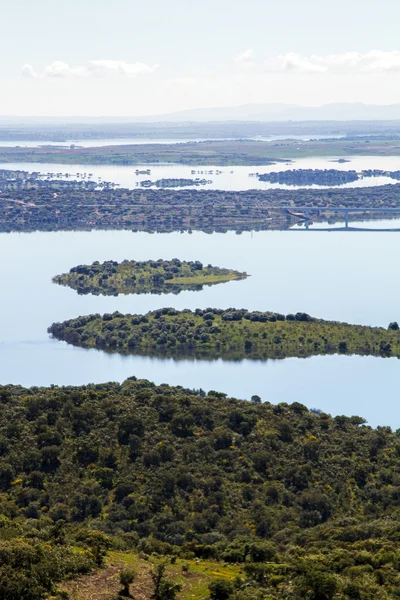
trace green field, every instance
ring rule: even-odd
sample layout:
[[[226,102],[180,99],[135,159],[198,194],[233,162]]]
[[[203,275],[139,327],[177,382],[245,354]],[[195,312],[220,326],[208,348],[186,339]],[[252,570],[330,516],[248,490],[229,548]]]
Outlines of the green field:
[[[172,164],[229,166],[240,165],[266,165],[275,162],[293,160],[309,157],[391,156],[400,156],[400,139],[392,139],[372,137],[368,139],[362,138],[300,141],[296,140],[289,140],[265,142],[246,140],[201,142],[197,143],[189,142],[182,144],[153,144],[112,146],[85,148],[16,148],[0,147],[0,163],[20,162],[99,165],[104,164],[131,165],[168,163]]]

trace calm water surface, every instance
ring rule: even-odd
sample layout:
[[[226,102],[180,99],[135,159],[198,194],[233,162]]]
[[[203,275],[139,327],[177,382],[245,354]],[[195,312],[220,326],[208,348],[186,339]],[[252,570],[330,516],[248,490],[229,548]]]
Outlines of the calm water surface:
[[[390,321],[400,320],[400,281],[397,276],[400,236],[396,233],[305,232],[301,235],[293,231],[234,234],[149,234],[124,231],[0,234],[1,311],[0,316],[0,382],[26,385],[73,384],[122,380],[129,376],[145,377],[158,383],[180,384],[191,388],[216,389],[244,399],[256,394],[271,402],[296,401],[336,414],[361,414],[373,425],[384,424],[400,427],[400,409],[397,394],[400,382],[400,362],[393,358],[333,356],[265,361],[176,361],[112,354],[76,348],[49,338],[46,329],[53,322],[93,312],[146,312],[162,306],[173,306],[177,308],[236,307],[285,312],[305,311],[315,316],[371,325],[387,326]],[[125,296],[113,297],[79,296],[72,290],[51,283],[51,278],[77,264],[112,259],[119,261],[128,258],[141,260],[174,257],[229,267],[250,273],[251,277],[246,280],[205,288],[203,292],[183,292],[177,296]]]
[[[22,147],[27,148],[51,146],[56,147],[68,147],[72,144],[83,148],[126,145],[168,144],[178,144],[192,142],[221,141],[235,141],[237,138],[206,138],[168,139],[134,138],[118,139],[112,138],[110,139],[96,139],[84,140],[74,139],[63,142],[39,141],[25,140],[17,141],[6,141],[0,140],[0,147]]]
[[[57,146],[68,147],[72,144],[83,147],[97,147],[123,145],[166,144],[173,144],[193,142],[222,141],[237,141],[241,140],[268,141],[288,140],[289,139],[303,141],[308,141],[312,139],[340,139],[345,137],[345,135],[293,135],[289,136],[279,135],[272,135],[268,136],[258,136],[242,138],[194,138],[174,139],[135,138],[127,139],[118,138],[85,140],[73,139],[63,142],[38,141],[26,140],[14,141],[16,140],[0,140],[0,147],[30,147]]]
[[[123,187],[134,188],[142,181],[151,179],[153,181],[164,178],[205,179],[212,182],[197,189],[218,189],[238,191],[253,189],[296,189],[298,186],[290,186],[259,181],[253,174],[292,169],[324,169],[355,170],[359,172],[366,169],[377,169],[389,171],[400,170],[400,157],[382,156],[372,157],[353,157],[349,163],[334,163],[332,158],[315,158],[299,159],[292,163],[280,163],[268,166],[246,166],[220,167],[213,165],[197,167],[177,165],[145,165],[125,166],[103,165],[69,165],[42,163],[8,163],[0,164],[0,169],[10,169],[39,172],[45,174],[72,174],[74,179],[80,179],[84,173],[87,178],[91,174],[93,180],[111,181]],[[369,187],[378,185],[399,183],[388,177],[382,176],[373,178],[367,178],[342,185],[339,188],[358,187]],[[135,170],[150,169],[152,173],[136,175]],[[327,186],[314,186],[302,186],[303,189],[307,187],[327,189]]]

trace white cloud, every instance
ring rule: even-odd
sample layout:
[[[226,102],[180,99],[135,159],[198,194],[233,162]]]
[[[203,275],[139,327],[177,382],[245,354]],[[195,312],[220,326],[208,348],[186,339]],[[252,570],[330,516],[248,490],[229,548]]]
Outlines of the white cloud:
[[[24,77],[31,78],[36,78],[37,76],[33,68],[30,64],[24,64],[22,68],[22,74]]]
[[[56,78],[61,78],[71,76],[75,76],[86,77],[86,72],[83,67],[72,67],[66,63],[61,61],[55,61],[45,67],[44,74],[45,77]]]
[[[266,72],[285,72],[318,73],[334,72],[341,73],[376,73],[400,71],[400,51],[382,51],[372,50],[366,53],[354,52],[349,52],[340,54],[322,55],[314,55],[306,56],[292,52],[285,54],[267,57],[264,64]]]
[[[252,62],[254,57],[254,53],[252,49],[248,49],[233,58],[234,63],[239,63],[243,64]]]
[[[89,62],[87,69],[90,74],[94,73],[98,74],[117,73],[129,76],[134,76],[153,73],[160,65],[147,65],[147,64],[138,62],[134,63],[128,63],[123,61],[107,60],[94,60]]]
[[[282,64],[282,69],[285,71],[298,71],[306,73],[321,73],[326,71],[326,66],[317,63],[313,61],[313,57],[310,59],[295,53],[289,53],[285,55],[280,57]]]
[[[158,67],[158,65],[150,65],[140,62],[132,63],[128,63],[124,61],[106,60],[93,60],[84,65],[70,65],[62,61],[54,61],[45,67],[43,74],[37,74],[31,65],[27,64],[23,66],[22,73],[25,77],[36,78],[59,78],[74,77],[87,78],[93,76],[120,75],[130,77],[153,73]]]
[[[365,71],[396,71],[400,70],[400,51],[385,52],[379,51],[372,51],[366,55],[366,63],[363,69]]]

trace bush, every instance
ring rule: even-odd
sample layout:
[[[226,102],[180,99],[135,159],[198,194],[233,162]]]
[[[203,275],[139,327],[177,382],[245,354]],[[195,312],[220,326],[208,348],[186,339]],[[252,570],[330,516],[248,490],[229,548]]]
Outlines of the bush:
[[[152,578],[154,586],[154,592],[152,596],[151,595],[152,600],[175,600],[177,594],[181,589],[181,585],[174,583],[167,579],[165,573],[166,567],[165,563],[162,563],[157,566],[156,570],[151,573]]]
[[[130,595],[130,586],[136,578],[137,574],[136,573],[133,569],[124,569],[124,570],[120,572],[120,577],[119,575],[120,583],[123,587],[123,588],[120,593],[123,596],[129,597]]]
[[[234,591],[234,586],[232,582],[220,579],[217,579],[211,583],[209,587],[210,595],[211,600],[228,600]]]

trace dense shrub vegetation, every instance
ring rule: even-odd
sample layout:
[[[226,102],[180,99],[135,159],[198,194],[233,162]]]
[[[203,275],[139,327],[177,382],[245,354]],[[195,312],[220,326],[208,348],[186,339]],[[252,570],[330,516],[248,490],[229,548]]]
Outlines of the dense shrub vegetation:
[[[201,186],[213,183],[211,180],[202,179],[198,178],[164,178],[155,181],[149,180],[145,180],[137,183],[138,186],[147,188],[149,187],[166,188],[170,187],[171,188]]]
[[[13,189],[0,192],[0,231],[28,231],[41,230],[46,231],[80,229],[127,229],[165,232],[181,230],[224,231],[231,229],[242,231],[284,228],[294,223],[294,218],[287,214],[287,209],[308,206],[313,208],[313,219],[326,219],[331,207],[400,208],[399,184],[363,188],[282,190],[249,190],[240,192],[188,189],[170,190],[108,189],[98,190],[80,189],[66,190],[49,181],[48,186],[30,189]],[[365,218],[365,214],[359,213],[356,218]],[[379,219],[385,214],[380,212]]]
[[[385,356],[400,356],[400,333],[391,323],[388,329],[314,319],[305,313],[283,315],[271,312],[250,312],[244,309],[197,309],[193,312],[189,310],[178,311],[172,308],[162,308],[143,315],[127,315],[117,312],[111,314],[83,316],[50,326],[48,331],[56,338],[78,346],[102,348],[108,350],[162,356],[218,358],[236,359],[251,358],[256,359],[279,358],[335,353],[371,354]]]
[[[262,174],[258,174],[259,181],[267,181],[271,183],[275,183],[288,185],[305,186],[311,185],[336,186],[356,181],[363,178],[378,177],[386,176],[396,180],[400,180],[400,171],[389,171],[374,169],[363,170],[359,173],[354,170],[320,169],[292,169],[284,171],[273,172]],[[348,162],[344,160],[338,162]]]
[[[83,527],[79,535],[70,534],[67,539],[62,521],[56,522],[48,518],[29,517],[27,513],[22,512],[18,519],[2,516],[0,523],[0,600],[40,600],[55,592],[57,582],[86,573],[101,565],[107,545],[106,536],[96,532],[88,531],[86,535]],[[2,487],[3,504],[6,503],[5,485],[3,480]],[[96,537],[97,542],[92,543]]]
[[[262,599],[344,598],[385,599],[400,597],[399,509],[400,505],[400,438],[387,427],[371,429],[360,416],[333,418],[321,412],[311,412],[300,403],[275,405],[234,400],[216,392],[192,391],[178,387],[160,386],[133,378],[121,384],[113,383],[79,387],[23,388],[19,386],[0,386],[0,501],[2,517],[0,529],[0,598],[6,600],[42,600],[55,581],[101,564],[108,545],[133,548],[142,553],[204,559],[209,557],[241,565],[248,579],[224,586],[216,583],[211,586],[211,598]]]
[[[273,172],[258,175],[258,180],[282,184],[304,186],[318,184],[316,185],[333,186],[340,185],[353,182],[358,180],[359,176],[357,172],[353,170],[321,169],[293,169],[285,171]]]
[[[107,261],[101,264],[97,261],[90,265],[81,265],[72,268],[68,273],[56,276],[52,279],[56,283],[71,287],[81,294],[111,295],[126,294],[139,294],[148,293],[159,294],[172,293],[177,294],[184,290],[201,290],[204,285],[210,285],[247,277],[248,274],[209,265],[205,267],[198,261],[182,261],[176,258],[169,261],[160,259],[155,261],[132,261],[125,260],[121,263],[114,261]]]

